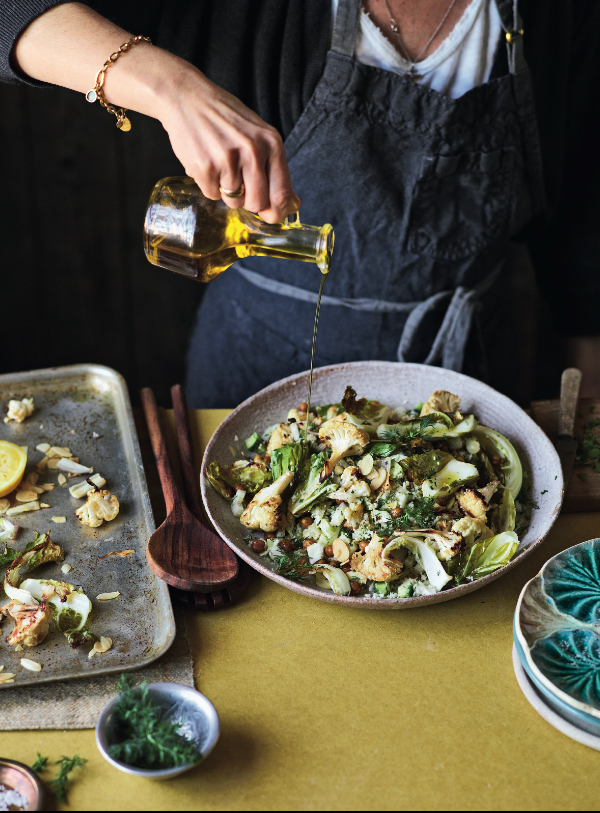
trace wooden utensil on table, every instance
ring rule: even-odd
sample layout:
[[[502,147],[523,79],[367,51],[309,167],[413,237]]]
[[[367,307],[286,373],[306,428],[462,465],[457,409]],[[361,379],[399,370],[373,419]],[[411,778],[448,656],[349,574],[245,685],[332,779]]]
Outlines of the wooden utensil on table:
[[[179,384],[172,386],[171,391],[182,473],[184,494],[188,508],[200,523],[205,524],[206,520],[199,491],[199,481],[194,468],[190,426],[186,401],[183,387]],[[224,557],[227,561],[236,560],[239,572],[235,580],[222,589],[213,589],[211,593],[171,590],[174,597],[197,609],[216,609],[228,606],[236,601],[247,588],[251,577],[251,570],[247,564],[237,557],[233,551],[216,535],[212,534],[213,539],[211,542],[212,554],[215,558]]]
[[[207,592],[221,590],[231,584],[238,577],[239,569],[237,557],[217,536],[196,519],[183,502],[176,483],[168,455],[167,446],[160,422],[157,404],[152,389],[144,388],[141,392],[141,398],[166,504],[167,518],[149,539],[146,551],[147,560],[152,570],[167,583],[182,590]]]

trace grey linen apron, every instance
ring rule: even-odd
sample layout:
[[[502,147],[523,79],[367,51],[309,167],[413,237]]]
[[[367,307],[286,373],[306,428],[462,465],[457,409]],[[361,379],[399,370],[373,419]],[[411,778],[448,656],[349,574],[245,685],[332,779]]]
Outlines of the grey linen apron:
[[[514,332],[502,280],[502,264],[511,238],[545,207],[541,162],[530,74],[523,56],[523,37],[517,34],[508,45],[508,73],[452,100],[405,77],[360,63],[353,57],[361,0],[340,0],[324,72],[310,101],[285,143],[294,188],[302,200],[301,221],[315,225],[331,222],[336,233],[333,260],[322,303],[315,366],[370,359],[424,362],[474,374],[509,392],[518,350],[510,345]],[[313,264],[257,257],[238,263],[208,286],[190,343],[187,386],[189,405],[196,407],[232,407],[271,382],[309,368],[312,331],[320,272]],[[515,0],[495,0],[506,32],[522,28]]]

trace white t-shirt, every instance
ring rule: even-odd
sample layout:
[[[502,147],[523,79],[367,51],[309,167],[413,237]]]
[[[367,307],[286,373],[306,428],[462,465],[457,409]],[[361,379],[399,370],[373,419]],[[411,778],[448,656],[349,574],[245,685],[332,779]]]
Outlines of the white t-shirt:
[[[457,24],[436,50],[430,53],[416,65],[416,82],[452,98],[458,98],[474,87],[488,81],[497,47],[501,37],[502,27],[495,0],[471,0]],[[359,29],[355,46],[355,58],[362,63],[400,74],[407,72],[411,65],[388,40],[365,12],[361,10]],[[337,12],[338,0],[332,0],[333,17]]]

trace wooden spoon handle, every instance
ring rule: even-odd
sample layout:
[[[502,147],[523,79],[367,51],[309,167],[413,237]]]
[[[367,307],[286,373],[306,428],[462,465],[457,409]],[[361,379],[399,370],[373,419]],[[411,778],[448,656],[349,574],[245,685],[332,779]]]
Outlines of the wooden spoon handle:
[[[182,501],[173,472],[169,458],[164,434],[161,426],[157,404],[153,391],[149,388],[143,388],[140,393],[151,442],[160,478],[166,505],[167,514],[171,513],[174,508],[182,506]]]
[[[195,474],[190,428],[187,404],[183,387],[179,384],[172,386],[171,391],[181,464],[182,468],[184,492],[188,507],[192,513],[200,522],[204,523],[198,480]]]

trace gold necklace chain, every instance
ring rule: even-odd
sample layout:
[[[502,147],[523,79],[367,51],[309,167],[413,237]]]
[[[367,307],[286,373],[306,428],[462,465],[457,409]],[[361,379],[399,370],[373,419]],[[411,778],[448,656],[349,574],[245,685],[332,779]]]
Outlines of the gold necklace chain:
[[[408,76],[413,80],[416,76],[416,72],[415,67],[416,63],[420,61],[443,26],[451,12],[457,0],[452,0],[443,18],[423,48],[414,60],[410,58],[408,51],[399,33],[399,26],[393,17],[387,0],[383,0],[390,20],[390,25],[392,32],[397,39],[402,51],[402,55],[411,66],[407,72]]]

